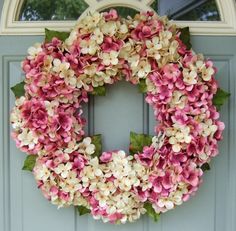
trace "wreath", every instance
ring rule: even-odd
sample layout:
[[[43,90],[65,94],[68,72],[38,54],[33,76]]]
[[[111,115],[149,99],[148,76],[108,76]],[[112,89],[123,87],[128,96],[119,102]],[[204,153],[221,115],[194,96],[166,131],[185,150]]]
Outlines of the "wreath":
[[[120,223],[133,222],[146,213],[156,221],[161,214],[180,205],[196,192],[202,180],[203,171],[209,168],[210,159],[218,154],[217,142],[221,140],[224,124],[219,119],[219,112],[217,111],[229,94],[220,89],[214,77],[216,70],[211,60],[205,60],[203,55],[195,54],[191,47],[188,28],[179,28],[165,17],[160,17],[152,12],[139,13],[135,17],[120,18],[114,9],[107,12],[90,14],[78,21],[71,33],[51,31],[46,29],[46,38],[44,43],[36,44],[28,49],[28,55],[22,63],[25,80],[11,88],[16,97],[15,106],[11,112],[12,134],[18,148],[28,154],[23,169],[33,171],[38,186],[49,201],[59,207],[76,206],[81,214],[91,213],[95,219],[101,219],[105,222]],[[120,80],[124,80],[138,86],[141,92],[146,93],[146,102],[153,108],[156,121],[155,136],[130,132],[130,155],[121,150],[102,151],[101,135],[86,136],[84,129],[86,121],[82,116],[82,104],[88,103],[89,95],[105,95],[107,84],[113,84]]]

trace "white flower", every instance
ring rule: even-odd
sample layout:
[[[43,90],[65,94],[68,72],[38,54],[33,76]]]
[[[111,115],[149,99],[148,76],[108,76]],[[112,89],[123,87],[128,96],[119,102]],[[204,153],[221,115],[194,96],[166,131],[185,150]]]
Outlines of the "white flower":
[[[154,37],[154,38],[151,39],[153,40],[147,40],[146,43],[147,50],[147,54],[149,57],[153,57],[157,60],[159,60],[161,57],[159,50],[163,47],[162,46],[160,42],[158,37]]]
[[[93,140],[89,137],[87,137],[83,139],[83,141],[78,144],[78,152],[83,154],[92,155],[95,151],[95,145],[91,143],[92,141]]]
[[[190,128],[187,126],[176,124],[174,124],[173,127],[167,128],[166,131],[166,136],[169,137],[169,142],[172,146],[172,150],[175,152],[179,152],[181,150],[183,142],[184,143],[190,143],[192,138],[191,137],[189,134],[190,132]]]
[[[40,52],[42,52],[41,44],[39,43],[35,43],[34,46],[29,47],[27,52],[28,52],[29,55],[26,57],[30,60],[31,60],[35,59]]]
[[[56,59],[53,60],[53,66],[52,70],[57,73],[64,72],[65,72],[69,69],[70,65],[68,62],[61,62],[61,60],[56,58]],[[64,76],[59,76],[62,77]]]
[[[118,27],[117,29],[117,25],[115,21],[109,21],[105,23],[101,26],[101,29],[102,33],[109,36],[113,36],[117,31]]]
[[[139,63],[140,57],[138,54],[135,54],[135,55],[128,57],[128,61],[130,64],[131,68],[137,68]]]
[[[54,108],[56,108],[59,104],[59,102],[57,101],[50,101],[52,102],[48,101],[44,101],[44,102],[47,112],[49,116],[53,116],[54,114]]]
[[[138,77],[141,78],[145,78],[151,71],[151,66],[149,62],[144,60],[140,61],[137,67],[133,68],[132,68],[135,73],[137,73]]]
[[[67,46],[71,46],[73,43],[77,38],[78,34],[77,35],[77,30],[73,30],[73,32],[72,30],[69,36],[66,40],[65,43]]]
[[[67,178],[71,169],[72,169],[72,164],[69,162],[65,163],[67,164],[60,164],[56,167],[54,171],[56,172],[54,173],[60,174],[63,178]]]
[[[193,70],[191,70],[184,68],[183,71],[183,78],[184,76],[183,80],[186,84],[191,85],[196,84],[197,82],[196,78],[197,76],[197,72]]]
[[[210,81],[215,72],[215,70],[211,67],[207,67],[209,68],[204,67],[203,69],[202,67],[202,79],[205,81]]]
[[[82,54],[86,54],[95,55],[96,52],[98,47],[97,46],[96,42],[93,40],[83,40],[80,42],[81,52]]]
[[[202,136],[206,137],[209,136],[213,137],[213,136],[217,130],[218,129],[217,125],[214,125],[211,119],[207,119],[204,123],[201,123],[202,131]]]
[[[107,66],[112,65],[117,65],[119,60],[118,59],[118,55],[119,53],[115,51],[112,51],[108,53],[103,53],[102,52],[101,57],[103,64]]]
[[[47,165],[43,165],[39,166],[36,166],[35,169],[35,176],[36,180],[42,180],[43,182],[47,181],[51,174],[47,167],[45,166]]]
[[[38,138],[33,132],[26,128],[23,128],[21,133],[17,137],[20,142],[21,140],[20,145],[20,147],[27,146],[28,146],[29,150],[32,150],[38,142]]]
[[[161,31],[159,35],[160,37],[160,43],[162,46],[163,47],[168,47],[170,42],[170,40],[172,37],[172,32],[168,31],[162,31],[162,33]]]
[[[103,35],[103,34],[99,28],[96,28],[94,31],[92,37],[91,35],[91,39],[96,41],[97,44],[102,44],[104,36]]]
[[[170,102],[170,106],[172,107],[176,107],[182,109],[184,108],[187,102],[187,96],[183,95],[183,93],[179,91],[174,91]]]
[[[152,145],[155,149],[156,150],[162,147],[164,143],[165,133],[163,133],[159,132],[158,136],[154,136],[152,139]]]
[[[157,203],[158,206],[162,208],[164,207],[165,208],[168,210],[170,210],[174,208],[174,203],[170,200],[167,199],[169,198],[160,198]]]

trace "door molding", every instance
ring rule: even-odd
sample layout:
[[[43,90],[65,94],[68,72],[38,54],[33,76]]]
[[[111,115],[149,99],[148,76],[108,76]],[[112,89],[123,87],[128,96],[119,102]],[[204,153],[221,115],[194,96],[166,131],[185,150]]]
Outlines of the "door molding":
[[[61,31],[69,31],[74,25],[76,21],[17,21],[16,19],[18,15],[23,2],[22,0],[5,0],[3,5],[1,21],[0,30],[0,35],[43,35],[45,27],[56,30]],[[189,21],[175,21],[177,25],[182,26],[189,26],[192,34],[197,35],[227,35],[231,36],[236,35],[236,4],[234,0],[216,0],[222,20],[213,22]],[[154,0],[143,0],[139,1],[135,0],[115,0],[100,0],[102,1],[94,0],[85,0],[90,7],[81,15],[83,16],[93,9],[103,9],[108,7],[117,6],[125,6],[133,8],[139,10],[151,10],[150,5]],[[95,8],[92,6],[96,6]]]

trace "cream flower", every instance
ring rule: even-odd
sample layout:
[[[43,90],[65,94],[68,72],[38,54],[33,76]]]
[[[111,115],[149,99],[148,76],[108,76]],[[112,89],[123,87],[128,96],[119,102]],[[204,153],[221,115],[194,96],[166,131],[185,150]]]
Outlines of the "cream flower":
[[[180,108],[178,109],[183,109],[185,106],[187,102],[187,96],[183,95],[183,93],[179,91],[174,91],[171,99],[170,103],[169,103],[172,108],[175,107]]]
[[[115,21],[109,21],[105,23],[101,26],[101,29],[102,33],[106,35],[111,36],[115,35],[115,32],[116,34],[118,27],[117,29],[117,25]]]
[[[147,53],[148,56],[151,57],[156,58],[154,59],[159,60],[161,57],[159,50],[163,47],[162,46],[160,42],[158,37],[154,37],[154,38],[151,39],[153,40],[148,40],[146,41]]]
[[[46,166],[47,165],[43,165],[35,167],[34,173],[35,171],[35,176],[36,180],[38,180],[47,181],[49,178],[51,174],[51,173]]]
[[[205,81],[210,81],[215,72],[215,70],[211,67],[207,67],[209,68],[204,67],[201,71],[202,71],[202,79]]]
[[[211,119],[206,119],[208,120],[204,121],[204,123],[201,123],[202,131],[202,136],[206,137],[209,136],[213,137],[214,133],[216,132],[218,128],[217,125],[214,125]]]
[[[190,131],[190,128],[187,126],[176,124],[174,124],[173,127],[169,128],[167,128],[166,132],[166,136],[169,137],[169,142],[172,146],[172,150],[175,152],[179,152],[183,146],[182,145],[183,143],[187,143],[187,144],[191,142],[191,136],[189,135]]]
[[[34,46],[29,47],[27,52],[28,52],[29,55],[26,57],[30,60],[31,60],[35,59],[40,52],[42,52],[41,44],[39,43],[35,43]]]
[[[139,62],[138,66],[134,69],[137,74],[139,78],[145,78],[151,71],[151,67],[150,63],[144,60],[143,60]]]
[[[34,149],[35,146],[38,142],[38,138],[33,132],[26,128],[22,128],[22,132],[16,137],[19,139],[20,143],[20,147],[27,146],[29,147],[29,150]]]
[[[86,54],[95,55],[95,52],[96,54],[98,48],[96,42],[93,40],[83,40],[80,42],[81,52],[82,54]]]
[[[196,78],[197,76],[197,72],[193,70],[191,70],[184,68],[183,71],[183,78],[184,76],[183,80],[186,84],[191,85],[196,84],[197,82]]]
[[[67,164],[59,164],[55,169],[55,173],[60,174],[63,178],[67,178],[71,169],[72,169],[72,164],[69,162],[65,163]]]
[[[68,70],[70,66],[71,65],[67,62],[61,62],[61,60],[56,58],[56,59],[53,60],[53,66],[52,70],[57,73],[63,72]]]
[[[119,60],[118,59],[118,55],[119,53],[115,51],[112,51],[108,53],[103,53],[102,52],[101,57],[103,64],[107,66],[112,65],[117,65]]]
[[[103,35],[103,34],[99,28],[96,28],[94,31],[92,37],[91,35],[91,39],[96,41],[97,44],[102,44],[104,36]]]
[[[161,31],[159,37],[160,35],[160,43],[162,46],[163,47],[168,47],[170,43],[170,39],[172,38],[172,33],[169,31]]]

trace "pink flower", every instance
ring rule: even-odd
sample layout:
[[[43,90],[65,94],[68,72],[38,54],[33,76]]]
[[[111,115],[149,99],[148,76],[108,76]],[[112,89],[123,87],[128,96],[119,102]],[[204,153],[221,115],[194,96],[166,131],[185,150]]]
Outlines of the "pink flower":
[[[117,213],[114,213],[108,216],[109,221],[112,223],[114,223],[122,218],[123,216],[125,216],[120,213],[116,212]]]
[[[123,41],[119,40],[115,41],[113,38],[109,37],[105,37],[104,42],[101,46],[101,47],[104,53],[105,52],[109,52],[113,50],[115,51],[119,51],[123,44]]]
[[[72,120],[71,116],[67,115],[66,113],[60,112],[58,116],[58,122],[61,127],[66,131],[69,131],[71,129],[72,125]]]
[[[100,157],[101,162],[106,163],[110,162],[112,159],[112,152],[103,152],[101,156]]]
[[[103,14],[107,22],[108,21],[114,21],[118,19],[118,15],[116,10],[112,9],[108,12],[104,12]]]
[[[31,128],[36,129],[43,130],[47,127],[47,123],[48,115],[44,105],[44,102],[40,100],[33,98],[33,99],[29,101],[25,101],[23,105],[21,107],[21,111],[23,119],[26,120],[26,125],[30,127]]]
[[[143,153],[139,154],[135,154],[135,158],[139,160],[143,165],[147,167],[151,167],[153,163],[153,155],[155,154],[154,149],[155,148],[151,147],[146,146],[145,148],[144,146]]]
[[[181,125],[186,125],[188,120],[188,115],[187,117],[186,112],[179,110],[177,110],[173,116],[171,116],[172,121],[175,123],[177,123]]]
[[[176,80],[181,74],[181,70],[180,72],[179,68],[177,64],[168,64],[164,66],[163,69],[163,73],[164,77],[171,79],[173,79],[173,81],[177,81]]]
[[[131,36],[134,40],[138,40],[136,41],[146,39],[151,37],[152,33],[151,28],[152,27],[144,25],[141,23],[131,32]]]

